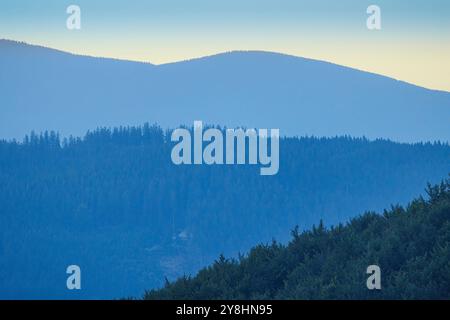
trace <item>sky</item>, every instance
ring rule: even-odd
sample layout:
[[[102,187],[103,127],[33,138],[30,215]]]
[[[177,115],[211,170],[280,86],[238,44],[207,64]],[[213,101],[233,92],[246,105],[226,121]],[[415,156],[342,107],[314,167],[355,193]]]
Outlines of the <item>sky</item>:
[[[84,0],[0,0],[0,38],[27,42],[80,54],[148,62],[159,64],[189,59],[234,50],[261,50],[278,52],[326,61],[388,76],[432,89],[450,91],[450,1],[446,0],[308,0]],[[66,27],[67,7],[73,4],[81,8],[81,30],[70,30]],[[368,5],[378,5],[381,10],[381,30],[369,30],[366,25]]]

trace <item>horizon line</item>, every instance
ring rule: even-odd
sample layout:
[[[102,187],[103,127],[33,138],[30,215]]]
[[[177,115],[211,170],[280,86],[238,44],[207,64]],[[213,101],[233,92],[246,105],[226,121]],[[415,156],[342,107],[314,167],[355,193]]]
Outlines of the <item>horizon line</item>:
[[[170,61],[157,64],[150,61],[128,59],[113,57],[94,55],[68,51],[61,49],[25,41],[5,38],[0,38],[0,42],[3,41],[35,47],[51,50],[70,55],[90,58],[99,59],[106,59],[124,62],[139,63],[157,67],[179,63],[194,61],[221,55],[240,52],[243,53],[253,53],[251,52],[265,53],[281,55],[296,58],[331,64],[337,66],[346,68],[387,78],[420,88],[432,91],[446,93],[450,94],[450,91],[442,89],[438,89],[427,87],[411,82],[383,74],[336,63],[331,61],[317,59],[309,57],[301,56],[283,52],[263,50],[247,49],[238,49],[227,51],[219,51],[215,53],[185,58],[185,59]]]

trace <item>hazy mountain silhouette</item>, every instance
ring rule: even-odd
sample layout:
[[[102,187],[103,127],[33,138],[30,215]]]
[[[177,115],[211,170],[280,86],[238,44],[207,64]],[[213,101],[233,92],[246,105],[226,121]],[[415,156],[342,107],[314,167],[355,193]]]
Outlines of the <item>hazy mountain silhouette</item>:
[[[404,142],[437,140],[450,141],[450,93],[426,89],[386,77],[325,62],[268,52],[232,52],[181,62],[159,65],[74,55],[51,49],[0,39],[0,138],[21,138],[32,130],[40,131],[50,129],[59,131],[63,135],[81,135],[98,126],[115,126],[127,124],[138,124],[147,121],[173,127],[183,123],[191,125],[194,119],[210,123],[231,126],[241,125],[262,128],[280,128],[283,135],[305,135],[330,136],[346,134],[371,138],[381,137]]]

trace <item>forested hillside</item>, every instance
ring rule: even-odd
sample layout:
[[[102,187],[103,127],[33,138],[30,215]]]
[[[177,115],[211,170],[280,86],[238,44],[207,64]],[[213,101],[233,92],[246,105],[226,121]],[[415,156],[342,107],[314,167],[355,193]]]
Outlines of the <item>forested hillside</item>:
[[[172,280],[184,274],[190,274],[209,264],[221,253],[235,257],[257,243],[270,241],[274,238],[284,244],[289,238],[289,231],[297,224],[302,231],[322,219],[327,226],[343,222],[367,210],[381,210],[397,203],[403,204],[422,193],[427,182],[437,183],[449,173],[450,147],[446,144],[400,144],[382,140],[371,141],[361,138],[340,137],[332,138],[284,138],[280,140],[280,169],[276,176],[260,176],[258,166],[242,165],[202,166],[175,166],[170,157],[172,145],[167,134],[157,126],[146,125],[142,127],[100,129],[89,133],[83,138],[60,139],[54,132],[27,136],[23,142],[0,141],[0,289],[0,298],[113,298],[138,294],[146,289],[162,285],[164,277]],[[83,290],[75,292],[66,290],[66,266],[78,264],[83,271]]]
[[[370,212],[353,219],[348,224],[327,228],[321,223],[310,231],[300,232],[296,228],[292,233],[292,239],[286,246],[275,242],[267,245],[259,245],[251,249],[248,254],[237,259],[226,259],[222,256],[210,266],[201,270],[194,278],[184,277],[172,283],[167,282],[163,289],[150,291],[145,294],[145,299],[450,299],[450,179],[446,182],[428,189],[428,199],[419,198],[411,202],[406,208],[396,206],[380,215]],[[368,265],[379,265],[381,272],[381,290],[367,290],[366,280],[369,276],[366,272]]]

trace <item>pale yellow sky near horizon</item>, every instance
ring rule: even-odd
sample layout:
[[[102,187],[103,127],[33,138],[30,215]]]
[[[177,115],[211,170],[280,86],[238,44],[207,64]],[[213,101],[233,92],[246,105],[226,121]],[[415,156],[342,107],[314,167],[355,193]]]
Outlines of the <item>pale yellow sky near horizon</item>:
[[[79,54],[161,64],[238,50],[258,50],[276,52],[320,60],[379,74],[427,88],[450,92],[450,0],[376,0],[380,10],[380,30],[368,30],[366,23],[369,16],[367,9],[374,3],[369,0],[225,0],[189,0],[76,0],[80,10],[80,30],[69,30],[66,25],[68,2],[56,0],[23,0],[19,1],[0,1],[0,38],[22,41]]]
[[[235,44],[231,41],[213,43],[209,42],[205,45],[201,45],[201,41],[190,46],[186,43],[166,43],[163,50],[159,50],[150,44],[135,43],[132,39],[125,44],[118,46],[112,41],[105,41],[93,46],[83,46],[82,43],[70,41],[60,41],[56,43],[49,41],[38,41],[38,39],[19,39],[31,44],[40,45],[76,54],[86,55],[160,64],[168,63],[206,56],[219,53],[240,50],[258,50],[276,52],[302,57],[325,61],[365,71],[379,74],[430,89],[450,92],[450,43],[436,43],[436,40],[430,40],[430,44],[424,47],[424,43],[415,43],[410,41],[389,43],[389,51],[386,45],[380,47],[379,43],[368,41],[358,43],[342,41],[319,43],[306,39],[290,45],[282,39],[265,43],[261,41],[254,41],[243,47],[240,43]]]

